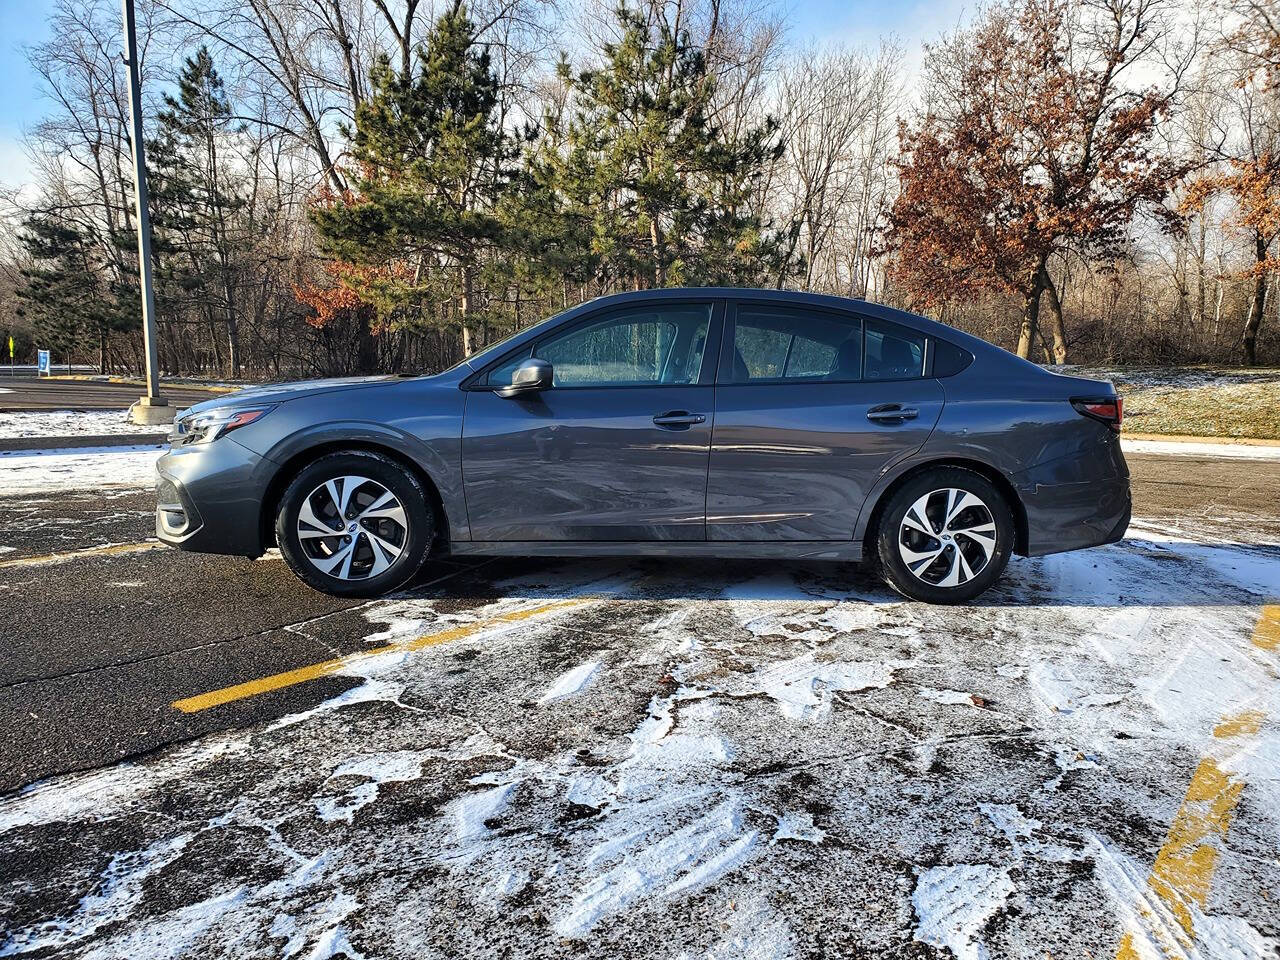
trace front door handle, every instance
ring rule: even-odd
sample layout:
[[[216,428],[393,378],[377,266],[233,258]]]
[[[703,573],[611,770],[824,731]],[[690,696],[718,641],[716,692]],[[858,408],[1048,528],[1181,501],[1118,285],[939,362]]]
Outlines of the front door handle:
[[[663,427],[684,427],[704,423],[707,418],[703,415],[690,413],[683,411],[672,411],[662,414],[656,415],[651,419],[655,425]]]
[[[898,404],[884,404],[870,409],[865,417],[872,422],[897,422],[918,417],[919,411],[913,408],[905,408]]]

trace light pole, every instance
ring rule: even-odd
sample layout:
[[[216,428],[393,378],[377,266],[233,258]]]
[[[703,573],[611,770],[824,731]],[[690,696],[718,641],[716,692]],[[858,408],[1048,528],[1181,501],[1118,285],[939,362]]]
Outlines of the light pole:
[[[134,0],[122,0],[122,10],[130,101],[131,137],[135,184],[135,204],[138,241],[138,255],[146,368],[146,394],[131,406],[130,411],[133,422],[141,424],[158,424],[171,422],[175,411],[161,396],[159,385],[155,308],[152,273],[151,234],[143,139],[143,126],[134,7]]]

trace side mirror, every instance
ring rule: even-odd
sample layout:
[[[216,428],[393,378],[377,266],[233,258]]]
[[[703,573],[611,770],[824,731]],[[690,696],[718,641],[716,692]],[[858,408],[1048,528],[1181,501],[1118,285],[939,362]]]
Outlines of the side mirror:
[[[506,398],[533,394],[551,387],[553,380],[553,367],[548,361],[533,357],[521,363],[513,372],[510,385],[499,387],[495,391],[498,396]]]

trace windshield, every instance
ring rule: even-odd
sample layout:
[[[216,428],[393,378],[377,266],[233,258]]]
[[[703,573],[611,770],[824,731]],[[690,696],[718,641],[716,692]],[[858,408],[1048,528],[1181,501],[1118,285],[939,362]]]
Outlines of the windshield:
[[[521,328],[516,330],[467,357],[450,367],[445,372],[454,370],[466,363],[470,363],[477,369],[482,366],[502,351],[506,344],[518,335],[548,324],[563,316],[572,308],[568,308],[532,325]]]

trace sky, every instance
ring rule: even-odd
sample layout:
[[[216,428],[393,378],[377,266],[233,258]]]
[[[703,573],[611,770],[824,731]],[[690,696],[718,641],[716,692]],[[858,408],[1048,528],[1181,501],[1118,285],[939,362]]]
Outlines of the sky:
[[[882,36],[894,35],[904,43],[907,55],[902,68],[910,77],[918,67],[920,43],[937,37],[942,32],[955,26],[966,8],[964,0],[776,0],[786,19],[790,39],[794,42],[843,42],[874,46]],[[48,37],[48,16],[55,0],[0,0],[0,90],[5,92],[0,98],[0,186],[21,187],[30,179],[29,163],[22,146],[22,137],[48,109],[23,49]]]

